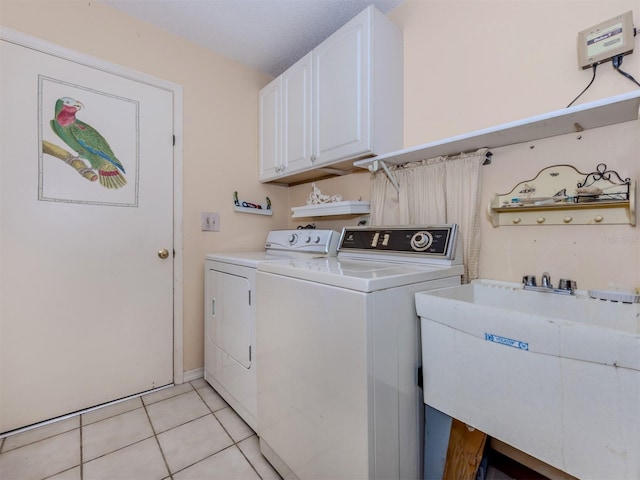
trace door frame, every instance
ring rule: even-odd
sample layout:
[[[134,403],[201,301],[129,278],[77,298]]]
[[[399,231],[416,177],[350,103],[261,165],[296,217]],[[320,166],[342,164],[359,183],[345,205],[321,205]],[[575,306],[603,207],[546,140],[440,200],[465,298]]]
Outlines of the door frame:
[[[0,40],[37,51],[92,68],[171,92],[173,100],[173,116],[174,138],[173,161],[173,242],[174,246],[173,269],[173,380],[174,384],[180,384],[184,382],[183,327],[183,303],[184,299],[183,288],[183,234],[182,230],[183,222],[182,213],[183,191],[182,183],[183,119],[183,107],[182,86],[172,82],[89,55],[78,52],[38,38],[4,27],[0,25]]]

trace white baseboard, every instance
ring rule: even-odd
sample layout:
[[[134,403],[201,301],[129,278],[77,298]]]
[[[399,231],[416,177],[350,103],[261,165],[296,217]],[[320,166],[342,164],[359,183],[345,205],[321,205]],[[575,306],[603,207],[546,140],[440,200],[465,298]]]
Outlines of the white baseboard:
[[[204,368],[202,367],[190,371],[184,372],[183,377],[183,381],[185,382],[189,382],[203,377],[204,375]]]

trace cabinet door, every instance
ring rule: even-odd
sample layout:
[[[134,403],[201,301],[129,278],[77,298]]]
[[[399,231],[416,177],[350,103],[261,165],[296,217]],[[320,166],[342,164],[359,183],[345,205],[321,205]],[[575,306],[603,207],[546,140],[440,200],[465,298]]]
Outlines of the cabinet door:
[[[281,105],[282,77],[278,77],[260,91],[259,98],[259,147],[260,167],[259,180],[267,180],[277,177],[281,173],[282,165],[280,157],[281,141]]]
[[[282,149],[284,169],[284,173],[292,173],[312,166],[312,146],[311,142],[312,122],[312,53],[309,53],[286,71],[282,76]]]
[[[369,79],[370,51],[370,10],[369,8],[335,33],[313,51],[314,55],[314,127],[314,152],[317,157],[315,164],[324,164],[344,158],[356,156],[371,150],[370,139],[370,83]]]

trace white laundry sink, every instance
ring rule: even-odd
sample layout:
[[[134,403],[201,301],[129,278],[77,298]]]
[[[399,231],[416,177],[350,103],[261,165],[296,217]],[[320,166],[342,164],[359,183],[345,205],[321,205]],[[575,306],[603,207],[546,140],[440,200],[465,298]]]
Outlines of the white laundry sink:
[[[416,308],[421,320],[425,403],[543,461],[580,478],[640,479],[640,305],[597,300],[579,291],[574,295],[561,295],[523,290],[519,284],[481,280],[464,285],[416,294]]]

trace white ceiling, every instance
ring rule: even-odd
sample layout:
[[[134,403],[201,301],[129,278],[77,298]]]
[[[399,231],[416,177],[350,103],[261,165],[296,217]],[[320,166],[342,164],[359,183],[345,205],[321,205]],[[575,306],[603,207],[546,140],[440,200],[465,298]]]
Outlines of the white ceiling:
[[[385,15],[405,0],[99,0],[104,3],[186,39],[201,45],[232,59],[276,77],[367,6],[373,4]]]

